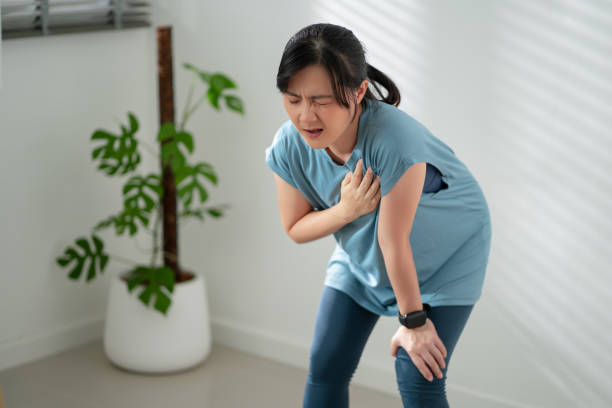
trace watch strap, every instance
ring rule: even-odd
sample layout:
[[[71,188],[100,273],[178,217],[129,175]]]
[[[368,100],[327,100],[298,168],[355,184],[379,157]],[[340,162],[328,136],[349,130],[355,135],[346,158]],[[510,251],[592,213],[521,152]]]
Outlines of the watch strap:
[[[414,328],[422,326],[426,323],[427,317],[427,312],[431,311],[431,306],[425,303],[423,306],[423,310],[416,311],[403,315],[398,311],[398,318],[401,324],[408,328]]]

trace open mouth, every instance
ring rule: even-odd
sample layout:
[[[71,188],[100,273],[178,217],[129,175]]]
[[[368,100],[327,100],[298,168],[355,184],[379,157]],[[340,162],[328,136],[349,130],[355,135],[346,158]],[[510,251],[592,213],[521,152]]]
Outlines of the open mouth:
[[[320,135],[322,133],[323,129],[305,129],[305,131],[308,135],[312,137],[316,137]]]

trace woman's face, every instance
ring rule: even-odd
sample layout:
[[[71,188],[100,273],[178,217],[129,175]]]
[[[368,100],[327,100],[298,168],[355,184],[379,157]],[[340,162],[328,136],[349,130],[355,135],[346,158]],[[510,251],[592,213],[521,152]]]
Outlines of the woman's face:
[[[287,91],[283,93],[283,100],[285,108],[292,122],[309,146],[318,149],[324,148],[335,143],[350,127],[355,105],[351,104],[350,110],[337,103],[334,97],[331,83],[327,71],[320,65],[311,65],[301,70],[292,77],[288,85]],[[355,92],[358,102],[360,102],[367,87],[367,81],[363,81],[366,85]],[[355,121],[360,117],[356,115]]]

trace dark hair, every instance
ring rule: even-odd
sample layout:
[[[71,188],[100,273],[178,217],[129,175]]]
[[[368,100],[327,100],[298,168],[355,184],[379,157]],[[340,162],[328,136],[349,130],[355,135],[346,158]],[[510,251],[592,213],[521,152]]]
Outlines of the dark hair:
[[[357,89],[361,84],[363,80],[368,79],[369,83],[376,91],[383,102],[396,106],[400,104],[400,93],[394,82],[383,73],[366,62],[364,47],[351,30],[341,26],[325,23],[317,23],[305,27],[292,36],[286,44],[280,63],[277,75],[277,87],[282,93],[287,90],[290,79],[300,70],[310,65],[319,64],[325,68],[329,75],[334,95],[337,102],[346,108],[350,107],[349,101],[356,102],[355,96],[349,91]],[[377,99],[369,88],[361,102],[362,108],[366,108],[368,101]],[[388,96],[384,97],[378,85],[385,87]],[[357,113],[356,109],[352,119]]]

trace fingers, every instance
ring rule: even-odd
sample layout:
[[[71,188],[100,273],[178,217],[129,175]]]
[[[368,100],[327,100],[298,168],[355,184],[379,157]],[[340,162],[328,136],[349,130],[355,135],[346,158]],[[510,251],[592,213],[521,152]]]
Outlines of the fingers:
[[[369,187],[365,195],[368,198],[372,198],[376,196],[377,194],[380,195],[380,176],[377,175],[374,179],[374,180]]]
[[[399,344],[396,343],[392,340],[390,347],[390,354],[395,357],[397,355],[398,347],[399,349]]]
[[[371,168],[368,168],[366,171],[365,175],[364,175],[360,184],[357,189],[362,195],[365,195],[370,186],[373,175]]]
[[[439,351],[435,346],[428,352],[427,351],[423,357],[427,363],[430,369],[439,379],[443,379],[443,374],[441,369],[445,363]],[[431,381],[433,378],[427,378]]]
[[[440,379],[443,377],[442,373],[440,369],[432,355],[429,353],[425,353],[422,357],[425,361],[427,364],[427,373],[424,377],[429,381],[433,381],[433,377],[432,372]]]
[[[435,342],[435,343],[437,347],[440,351],[443,358],[446,358],[447,356],[447,351],[445,346],[442,341],[438,336]]]
[[[432,382],[434,373],[438,379],[443,379],[443,373],[441,369],[439,364],[434,357],[428,350],[422,354],[410,353],[410,356],[414,364],[425,379]]]
[[[363,170],[362,169],[362,163],[363,159],[360,159],[357,163],[355,169],[353,173],[353,176],[351,176],[351,183],[355,189],[361,184]]]
[[[351,180],[351,172],[347,172],[345,175],[344,179],[342,181],[342,185],[344,185],[348,184]]]
[[[442,354],[437,347],[434,347],[431,351],[431,353],[435,359],[436,367],[437,368],[438,367],[442,370],[446,368],[446,363],[444,358]]]
[[[429,381],[433,381],[433,376],[427,364],[423,358],[415,353],[414,353],[410,355],[412,360],[414,364],[422,375],[425,378]]]

